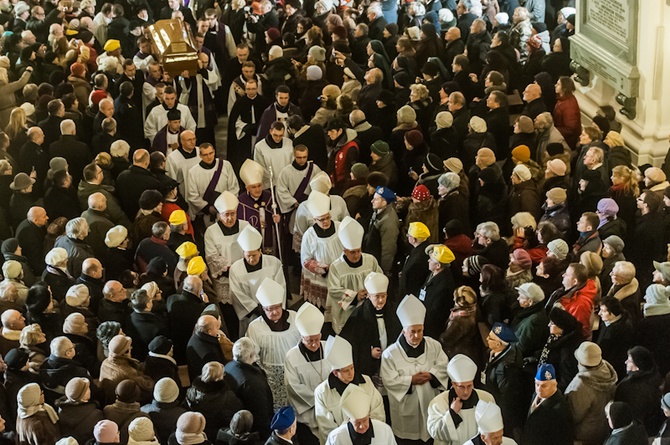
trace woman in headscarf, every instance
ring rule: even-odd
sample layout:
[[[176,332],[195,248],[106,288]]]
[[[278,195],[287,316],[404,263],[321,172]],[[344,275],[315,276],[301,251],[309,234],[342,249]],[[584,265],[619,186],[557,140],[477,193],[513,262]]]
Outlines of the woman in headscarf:
[[[622,402],[610,402],[605,408],[607,419],[610,427],[613,431],[603,444],[606,445],[644,445],[648,444],[647,434],[642,426],[633,416],[633,410],[630,405]]]
[[[378,68],[382,71],[383,75],[383,83],[385,88],[393,90],[393,82],[392,73],[389,65],[386,60],[384,55],[378,53],[374,53],[368,57],[368,68]]]
[[[34,445],[54,445],[61,436],[58,424],[59,417],[53,407],[45,403],[44,398],[44,394],[40,387],[37,383],[29,383],[22,388],[18,393],[17,398],[18,405],[16,429],[18,442],[21,444]]]
[[[429,57],[436,57],[443,60],[444,50],[434,25],[430,23],[426,23],[421,26],[421,39],[417,45],[416,54],[416,61],[418,66],[423,67]]]

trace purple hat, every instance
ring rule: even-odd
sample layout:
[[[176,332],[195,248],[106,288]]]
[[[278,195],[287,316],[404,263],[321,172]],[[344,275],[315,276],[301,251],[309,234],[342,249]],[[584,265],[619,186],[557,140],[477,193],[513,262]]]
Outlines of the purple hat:
[[[619,206],[613,199],[609,198],[602,198],[598,203],[597,208],[597,212],[607,217],[611,217],[616,216],[619,210]]]

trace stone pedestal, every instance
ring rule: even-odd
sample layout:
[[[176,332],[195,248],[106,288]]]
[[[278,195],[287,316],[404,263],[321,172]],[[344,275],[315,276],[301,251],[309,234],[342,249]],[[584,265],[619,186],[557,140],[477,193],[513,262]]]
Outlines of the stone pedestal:
[[[618,111],[617,120],[622,123],[622,134],[627,145],[633,152],[633,158],[638,164],[649,163],[660,166],[668,150],[670,130],[670,0],[577,0],[577,33],[571,39],[571,56],[577,69],[579,79],[584,81],[585,85],[578,86],[577,97],[586,121],[595,114],[599,106],[610,105],[617,111],[623,109],[625,115]]]

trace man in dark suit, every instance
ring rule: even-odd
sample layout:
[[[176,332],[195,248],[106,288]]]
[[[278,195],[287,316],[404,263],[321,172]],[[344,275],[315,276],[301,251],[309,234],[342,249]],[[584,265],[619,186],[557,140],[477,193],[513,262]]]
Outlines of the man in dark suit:
[[[114,97],[118,97],[120,93],[120,86],[123,82],[127,81],[131,83],[138,94],[133,95],[132,99],[137,108],[141,110],[142,108],[142,97],[141,93],[145,79],[144,72],[140,70],[137,70],[132,58],[129,58],[124,61],[123,68],[124,66],[124,72],[116,81],[114,85],[116,90],[114,96]]]
[[[48,217],[44,208],[35,206],[29,209],[26,219],[19,224],[16,232],[16,236],[22,249],[23,255],[28,259],[28,264],[35,275],[40,275],[45,268],[44,258],[45,254],[43,247],[44,241],[47,231]]]
[[[38,125],[43,131],[44,135],[44,141],[43,146],[48,148],[54,142],[58,140],[61,134],[60,129],[60,124],[65,113],[65,109],[64,105],[60,99],[53,99],[47,104],[48,118],[39,122]],[[55,156],[53,154],[49,153],[51,157]]]
[[[535,389],[530,410],[521,436],[520,445],[532,445],[540,443],[544,445],[573,445],[573,426],[570,408],[563,394],[558,390],[555,370],[552,364],[544,364],[539,366],[535,378]]]
[[[153,301],[145,289],[140,289],[132,293],[131,300],[131,304],[133,311],[128,318],[125,328],[133,340],[132,356],[141,361],[145,360],[149,351],[148,346],[151,341],[156,337],[160,335],[168,336],[169,332],[167,320],[162,316],[152,312]]]
[[[429,244],[430,231],[424,223],[420,222],[412,222],[409,226],[407,234],[407,239],[412,248],[405,260],[400,276],[399,295],[402,296],[410,294],[418,295],[421,288],[428,277],[429,271],[426,265],[428,261],[428,255],[425,251]]]
[[[188,342],[186,350],[188,365],[189,376],[192,381],[201,374],[202,369],[205,364],[212,361],[216,361],[224,364],[225,360],[218,338],[221,333],[220,328],[221,324],[220,320],[211,315],[202,315],[198,320],[195,329]]]
[[[74,184],[78,184],[82,180],[84,167],[92,161],[93,157],[90,149],[86,143],[77,140],[76,133],[76,124],[70,119],[60,121],[60,129],[61,135],[58,140],[50,144],[49,149],[49,153],[51,157],[62,157],[66,159],[69,167],[69,172],[72,176]],[[46,130],[45,132],[45,144],[46,142]]]
[[[160,187],[160,182],[148,169],[150,162],[150,156],[147,150],[143,149],[138,149],[133,155],[133,164],[126,170],[120,173],[116,181],[117,195],[129,219],[133,219],[136,215],[139,208],[139,198],[145,190],[158,190]]]
[[[184,281],[182,293],[171,295],[167,301],[167,307],[170,331],[170,337],[174,342],[174,357],[178,364],[185,364],[187,356],[186,353],[187,344],[200,316],[206,305],[200,297],[203,285],[201,279],[196,276],[188,276]]]
[[[388,23],[384,17],[382,11],[382,7],[380,3],[374,2],[376,3],[371,4],[367,11],[367,17],[369,21],[368,26],[368,37],[372,40],[376,40],[383,41],[384,36],[383,32]]]
[[[168,0],[167,5],[161,9],[160,14],[160,19],[171,19],[174,12],[178,11],[182,13],[184,22],[188,23],[193,31],[197,29],[195,20],[192,14],[190,9],[186,7],[181,5],[179,0]]]

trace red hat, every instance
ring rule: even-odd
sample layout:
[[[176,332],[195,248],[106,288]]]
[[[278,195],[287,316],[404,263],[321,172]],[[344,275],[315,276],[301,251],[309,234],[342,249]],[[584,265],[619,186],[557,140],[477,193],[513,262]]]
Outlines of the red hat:
[[[518,249],[514,250],[512,254],[513,260],[516,263],[522,268],[527,270],[531,268],[532,264],[532,260],[529,254],[525,249]]]
[[[422,184],[417,186],[416,186],[412,192],[412,198],[413,198],[420,202],[428,200],[431,196],[430,192],[426,186]]]
[[[412,147],[416,147],[420,145],[424,142],[424,138],[421,132],[417,130],[411,130],[405,134],[405,137],[407,141]]]
[[[348,38],[348,34],[346,29],[343,25],[338,25],[333,28],[332,34],[334,34],[343,40]]]
[[[281,36],[280,31],[276,28],[272,27],[274,28],[270,28],[266,30],[267,35],[270,39],[270,40],[274,41],[280,38]]]
[[[86,70],[86,68],[84,64],[80,63],[76,63],[72,64],[70,68],[71,74],[72,76],[82,78],[84,77]]]
[[[103,90],[96,90],[92,92],[91,97],[91,102],[95,105],[99,105],[100,101],[106,98],[107,98],[107,92]]]

